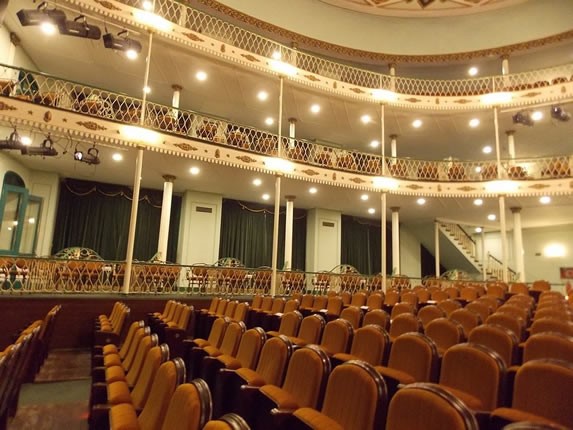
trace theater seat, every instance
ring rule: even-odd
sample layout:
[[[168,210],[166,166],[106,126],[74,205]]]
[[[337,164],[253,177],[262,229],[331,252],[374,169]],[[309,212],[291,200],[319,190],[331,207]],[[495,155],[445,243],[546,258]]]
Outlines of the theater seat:
[[[334,365],[353,360],[362,360],[374,366],[384,364],[387,360],[390,347],[390,339],[388,333],[381,327],[373,324],[362,327],[355,331],[350,352],[351,353],[337,353],[332,356],[332,361]]]
[[[546,332],[530,336],[524,345],[523,352],[523,363],[533,360],[539,359],[550,358],[567,361],[573,363],[573,338],[562,333],[550,332]]]
[[[177,387],[170,401],[161,430],[199,430],[211,419],[211,397],[209,389],[206,383],[201,379],[196,379],[188,383],[182,384]]]
[[[233,413],[229,413],[224,415],[216,420],[209,421],[203,428],[203,430],[251,430],[247,423],[243,418],[238,415]]]
[[[386,430],[479,430],[479,426],[473,414],[463,402],[436,384],[424,383],[414,383],[401,388],[390,401],[386,426]]]
[[[303,346],[309,344],[317,344],[320,342],[326,323],[325,319],[320,314],[313,314],[304,318],[301,323],[297,337],[288,337],[296,346]]]

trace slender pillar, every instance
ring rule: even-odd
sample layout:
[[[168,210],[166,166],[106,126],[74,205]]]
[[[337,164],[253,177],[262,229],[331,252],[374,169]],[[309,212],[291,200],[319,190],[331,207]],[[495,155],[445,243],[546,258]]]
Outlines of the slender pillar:
[[[173,90],[172,101],[172,105],[173,107],[178,109],[180,106],[180,98],[181,92],[183,88],[182,86],[175,84],[171,87]]]
[[[515,147],[515,135],[516,131],[514,130],[506,130],[508,148],[508,152],[510,160],[514,160],[516,158]]]
[[[508,246],[506,226],[505,201],[505,196],[500,194],[499,199],[499,207],[500,229],[502,249],[502,254],[501,258],[502,262],[502,279],[504,282],[508,282]]]
[[[504,87],[509,87],[511,84],[507,75],[509,75],[509,58],[506,54],[501,57],[502,62],[501,67],[501,72],[504,77],[503,82]]]
[[[514,261],[515,269],[518,274],[520,282],[525,282],[524,265],[523,240],[522,234],[521,213],[521,207],[511,207],[510,209],[513,215],[513,245]]]
[[[392,263],[393,275],[401,274],[400,267],[400,247],[399,224],[399,207],[391,207],[392,217]]]
[[[487,260],[485,242],[485,229],[482,228],[481,235],[481,247],[482,269],[482,275],[483,281],[487,281]]]
[[[293,148],[295,147],[296,129],[296,122],[297,122],[296,118],[290,118],[288,119],[289,125],[289,148]]]
[[[391,91],[395,91],[396,86],[395,82],[396,68],[395,64],[391,63],[388,67],[389,67],[390,81],[390,89]]]
[[[381,258],[382,288],[384,293],[386,293],[387,275],[387,268],[386,259],[387,255],[386,248],[387,237],[386,216],[387,204],[386,195],[386,191],[381,192]]]
[[[128,294],[130,289],[131,276],[135,238],[140,189],[143,160],[143,147],[139,146],[137,151],[136,167],[134,175],[133,196],[132,200],[130,222],[129,226],[125,268],[124,281],[122,288],[122,293]],[[150,61],[153,38],[153,34],[150,30],[148,38],[148,50],[146,60],[146,64],[143,89],[147,88],[149,81]],[[145,125],[145,117],[147,98],[147,94],[145,90],[142,91],[142,98],[140,118],[140,126]]]
[[[295,196],[291,195],[285,196],[286,200],[286,208],[285,231],[285,251],[284,255],[285,263],[285,270],[291,270],[292,266],[292,251],[293,229],[293,222],[294,218],[293,213]]]
[[[499,129],[498,107],[494,105],[494,125],[495,137],[495,141],[497,168],[497,178],[500,179],[502,172],[502,168],[500,152],[500,148]]]
[[[163,178],[165,182],[164,183],[163,197],[161,211],[160,226],[158,244],[157,254],[156,256],[159,261],[167,261],[167,250],[169,231],[171,211],[171,207],[173,190],[173,182],[177,177],[170,175],[164,175]]]
[[[281,173],[277,173],[275,177],[275,196],[274,209],[273,232],[272,264],[271,289],[271,294],[274,298],[276,294],[277,288],[277,271],[278,249],[279,223],[280,200],[281,184]],[[281,159],[282,153],[282,118],[283,106],[284,78],[281,74],[279,78],[279,104],[278,127],[278,151],[277,156]]]
[[[438,278],[440,277],[440,256],[439,235],[439,223],[438,221],[434,221],[434,236],[435,258],[435,277]]]
[[[398,135],[394,134],[393,134],[389,136],[391,140],[390,142],[391,146],[391,157],[396,158],[397,156],[397,139]],[[395,162],[395,160],[392,161]]]

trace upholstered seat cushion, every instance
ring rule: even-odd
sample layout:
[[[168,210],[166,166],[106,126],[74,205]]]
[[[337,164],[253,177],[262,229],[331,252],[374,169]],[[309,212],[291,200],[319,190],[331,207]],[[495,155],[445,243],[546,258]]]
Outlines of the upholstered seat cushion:
[[[279,409],[293,410],[297,409],[299,405],[292,395],[286,391],[281,388],[274,385],[265,385],[259,389],[260,391],[272,400],[273,400]]]
[[[311,408],[302,408],[295,411],[294,414],[297,418],[306,424],[311,428],[315,430],[344,430],[342,426],[332,419],[325,415]]]
[[[539,423],[558,426],[562,424],[541,416],[524,411],[516,409],[510,408],[498,408],[492,412],[491,417],[499,417],[505,420],[513,422],[518,422],[523,421]]]
[[[481,411],[485,410],[483,403],[480,399],[466,392],[447,386],[440,385],[445,389],[459,399],[469,408],[475,411]]]
[[[352,360],[357,359],[357,357],[353,355],[346,353],[338,353],[333,355],[333,358],[342,362],[344,362]]]
[[[242,367],[241,362],[236,358],[229,355],[223,354],[224,355],[219,355],[217,358],[220,362],[224,364],[225,368],[233,370],[240,369],[238,368]]]
[[[236,372],[242,379],[246,381],[248,385],[255,386],[259,387],[264,385],[265,382],[260,375],[253,370],[246,368],[239,368]]]
[[[107,368],[106,368],[105,372],[107,384],[111,384],[115,382],[121,381],[125,381],[126,379],[126,375],[124,369],[120,366],[111,366]]]
[[[209,345],[209,346],[204,347],[203,350],[211,357],[216,357],[222,354],[222,353],[217,347]]]
[[[110,428],[117,430],[139,430],[139,424],[137,420],[137,415],[135,410],[132,405],[127,403],[117,405],[113,406],[110,411]]]
[[[128,385],[125,381],[117,381],[107,385],[107,395],[108,403],[114,405],[124,403],[132,403],[132,399]]]
[[[384,378],[389,377],[397,381],[401,384],[408,384],[416,382],[415,378],[407,373],[392,368],[386,367],[377,366],[376,369]]]
[[[308,342],[305,340],[301,338],[297,337],[292,337],[288,336],[289,340],[291,340],[292,343],[298,346],[303,346],[307,345]]]
[[[199,338],[198,339],[194,339],[193,341],[197,346],[201,348],[205,348],[205,347],[210,345],[211,344],[207,340]]]
[[[106,346],[105,344],[102,350],[103,351],[103,355],[114,354],[119,354],[119,352],[117,346],[113,344],[107,344]]]
[[[104,356],[104,366],[107,367],[118,366],[122,367],[122,363],[121,359],[118,354],[109,354]]]
[[[229,424],[222,421],[216,420],[212,420],[207,423],[203,428],[203,430],[232,430],[232,428]]]

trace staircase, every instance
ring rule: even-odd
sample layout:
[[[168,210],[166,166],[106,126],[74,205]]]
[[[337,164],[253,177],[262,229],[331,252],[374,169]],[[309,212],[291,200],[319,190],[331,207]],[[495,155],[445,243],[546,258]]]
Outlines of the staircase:
[[[437,220],[439,224],[439,230],[467,260],[478,271],[483,274],[484,270],[484,262],[485,264],[485,274],[486,278],[503,279],[503,263],[488,252],[486,262],[478,258],[476,242],[464,229],[460,224],[453,222],[442,220]],[[508,267],[508,281],[517,280],[517,273]]]

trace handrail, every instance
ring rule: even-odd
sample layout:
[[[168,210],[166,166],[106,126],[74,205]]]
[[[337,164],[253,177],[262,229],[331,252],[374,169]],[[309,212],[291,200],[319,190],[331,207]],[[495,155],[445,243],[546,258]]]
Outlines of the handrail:
[[[474,245],[475,247],[476,242],[471,236],[471,235],[467,233],[463,227],[460,224],[456,224],[459,229],[465,234],[466,238],[471,241]]]
[[[15,76],[0,92],[0,97],[10,97],[59,109],[126,124],[138,124],[141,111],[142,99],[125,94],[94,87],[23,69],[0,64],[0,76]],[[571,177],[572,155],[555,156],[523,159],[506,159],[501,161],[502,173],[498,176],[498,164],[494,161],[459,161],[449,158],[441,160],[419,160],[404,158],[385,157],[386,171],[390,176],[400,179],[435,182],[485,182],[501,178],[519,180],[549,179]],[[277,134],[187,109],[178,108],[147,101],[144,127],[175,135],[220,145],[227,145],[243,151],[274,157],[278,152],[279,139]],[[383,159],[380,155],[348,149],[337,148],[308,141],[304,139],[283,137],[281,143],[283,157],[294,162],[330,169],[374,176],[381,176]],[[19,80],[15,77],[23,73]],[[29,82],[24,87],[21,82]]]
[[[503,262],[488,252],[487,256],[488,258],[487,270],[493,274],[496,274],[497,279],[503,279],[503,275],[502,270],[503,266]],[[511,275],[509,280],[513,280],[517,278],[517,272],[511,268],[507,267],[508,273]],[[494,264],[491,264],[492,260]]]

